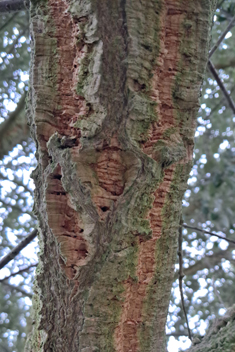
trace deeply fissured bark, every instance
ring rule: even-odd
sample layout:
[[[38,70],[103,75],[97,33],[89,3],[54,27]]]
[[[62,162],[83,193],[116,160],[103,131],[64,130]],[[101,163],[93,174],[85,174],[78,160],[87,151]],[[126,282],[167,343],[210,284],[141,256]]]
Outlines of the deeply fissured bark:
[[[31,128],[38,147],[38,167],[34,174],[36,186],[36,210],[39,219],[41,238],[40,263],[38,269],[35,300],[36,318],[33,334],[27,346],[29,351],[83,352],[94,351],[122,352],[133,351],[162,351],[164,344],[164,331],[177,246],[177,239],[182,197],[185,190],[192,159],[195,116],[198,106],[198,96],[207,59],[209,30],[211,23],[213,1],[194,0],[125,0],[80,0],[68,2],[62,0],[34,1],[31,7],[31,21],[34,46],[31,73]]]

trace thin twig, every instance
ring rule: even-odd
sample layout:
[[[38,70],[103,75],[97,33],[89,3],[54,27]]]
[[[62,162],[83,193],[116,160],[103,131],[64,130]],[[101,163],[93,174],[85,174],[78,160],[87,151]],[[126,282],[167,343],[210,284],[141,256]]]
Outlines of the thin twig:
[[[9,113],[9,115],[5,121],[1,124],[0,129],[0,139],[2,140],[7,131],[12,124],[14,122],[15,122],[21,112],[24,111],[25,107],[26,92],[24,92],[21,96],[21,97],[17,104],[16,108],[13,112]]]
[[[6,208],[11,207],[11,209],[16,211],[20,213],[24,213],[29,215],[31,217],[35,219],[37,218],[33,215],[33,213],[29,211],[25,210],[24,212],[23,209],[16,205],[14,205],[7,203],[1,199],[0,198],[0,203],[3,203],[1,204],[3,205],[0,204],[0,208],[3,208],[3,206]]]
[[[225,69],[230,67],[234,68],[235,64],[235,58],[233,57],[229,58],[231,59],[225,59],[227,60],[221,59],[223,60],[214,64],[215,68],[215,69],[219,70],[221,69],[225,70]]]
[[[37,266],[37,262],[36,264],[32,264],[25,268],[21,269],[16,272],[15,272],[4,278],[0,280],[0,283],[6,281],[10,278],[18,275],[23,273],[24,272],[28,271],[32,268],[36,267]]]
[[[212,286],[215,294],[219,301],[222,306],[223,307],[225,308],[226,307],[222,299],[220,294],[217,289],[215,285],[215,281],[213,275],[212,277]]]
[[[15,184],[19,187],[23,187],[25,190],[25,192],[30,192],[28,193],[32,194],[33,190],[29,188],[28,187],[28,186],[23,183],[23,178],[21,179],[17,176],[14,175],[14,179],[9,182],[11,182]],[[9,177],[8,176],[4,176],[0,171],[0,178],[1,180],[5,180],[9,181],[9,179]],[[1,130],[0,128],[0,132],[1,134]]]
[[[206,267],[213,267],[216,265],[220,265],[222,259],[224,259],[235,262],[234,261],[232,253],[232,248],[229,246],[226,250],[216,249],[218,250],[211,255],[206,255],[201,258],[203,259],[198,260],[192,265],[186,268],[184,268],[184,276],[191,276],[195,275],[198,271],[202,270]],[[178,277],[178,271],[177,271],[174,276],[175,281]]]
[[[235,16],[234,16],[222,34],[218,39],[216,43],[210,51],[209,54],[209,58],[211,58],[211,57],[217,49],[224,39],[226,35],[235,24]]]
[[[183,287],[183,276],[184,278],[183,269],[183,265],[182,246],[182,223],[183,225],[182,216],[181,218],[179,230],[179,237],[178,242],[179,246],[178,247],[179,265],[179,287],[180,291],[182,308],[184,313],[185,318],[188,332],[188,336],[191,341],[192,341],[191,331],[190,331],[187,314],[186,311],[184,302]]]
[[[204,230],[197,227],[190,226],[184,223],[181,226],[185,228],[186,228],[202,232],[202,233],[207,234],[214,236],[215,236],[228,242],[235,245],[235,241],[227,238],[223,236],[216,234],[216,233]]]
[[[19,13],[15,13],[0,27],[0,31],[1,31],[8,26],[8,25],[18,14]]]
[[[229,105],[235,115],[235,104],[233,100],[226,89],[215,68],[211,61],[209,59],[208,64],[208,68],[209,68],[211,72],[218,84],[220,88],[227,100]]]
[[[214,109],[211,109],[211,111],[208,116],[207,115],[205,119],[209,120],[216,111],[216,109],[217,111],[219,107],[221,107],[225,99],[224,95],[220,100],[217,105],[212,108]],[[230,92],[231,92],[230,94],[234,92],[235,88],[235,84],[231,89]]]
[[[177,337],[185,336],[188,337],[188,332],[184,332],[176,333],[178,332],[173,332],[171,333],[167,333],[166,336],[170,336]]]
[[[28,29],[28,26],[26,26],[19,34],[14,40],[10,46],[9,46],[7,51],[6,52],[7,55],[12,54],[13,56],[13,52],[17,51],[16,50],[16,46],[19,42],[20,39],[24,36]]]
[[[38,231],[35,229],[27,236],[26,236],[24,240],[23,240],[1,260],[0,261],[0,270],[19,254],[20,251],[24,248],[38,235]]]
[[[9,287],[11,290],[15,290],[19,292],[25,296],[29,296],[27,297],[32,298],[32,294],[31,294],[27,292],[21,288],[17,286],[12,285],[6,282],[3,282],[2,284]]]
[[[29,137],[29,128],[27,125],[27,119],[24,112],[25,102],[25,94],[22,94],[21,98],[18,103],[16,109],[8,115],[4,122],[1,123],[0,128],[0,160],[6,155],[13,149],[16,144],[20,144],[24,141],[27,141]],[[13,78],[9,76],[5,79],[11,80]]]

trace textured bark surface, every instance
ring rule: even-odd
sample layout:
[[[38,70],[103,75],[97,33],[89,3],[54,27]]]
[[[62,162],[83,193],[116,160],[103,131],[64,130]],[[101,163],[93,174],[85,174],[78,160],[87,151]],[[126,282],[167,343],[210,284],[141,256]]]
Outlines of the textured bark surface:
[[[209,32],[211,24],[213,1],[195,0],[78,0],[74,1],[50,0],[33,0],[31,6],[31,19],[33,50],[31,73],[31,129],[38,147],[38,167],[34,174],[36,186],[36,211],[39,219],[41,243],[40,262],[37,272],[35,306],[36,318],[33,334],[27,346],[27,351],[85,352],[96,351],[118,352],[157,351],[164,350],[164,332],[177,248],[177,238],[182,199],[192,161],[194,131],[199,92],[207,60]]]

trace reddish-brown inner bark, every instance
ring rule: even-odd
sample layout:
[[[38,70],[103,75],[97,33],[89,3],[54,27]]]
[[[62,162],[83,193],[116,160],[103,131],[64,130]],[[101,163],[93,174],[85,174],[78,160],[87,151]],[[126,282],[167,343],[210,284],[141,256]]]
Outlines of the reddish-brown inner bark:
[[[172,165],[166,169],[163,181],[159,186],[154,195],[154,200],[152,208],[149,212],[148,217],[152,231],[152,239],[145,241],[139,240],[138,264],[137,271],[138,281],[137,283],[130,279],[125,282],[125,300],[122,311],[120,322],[115,333],[115,339],[116,351],[121,352],[125,352],[130,351],[135,352],[139,350],[139,339],[138,330],[143,319],[143,304],[147,288],[153,277],[155,270],[155,251],[156,241],[160,238],[162,230],[162,211],[165,203],[165,199],[170,187],[175,167]],[[178,72],[179,48],[181,37],[181,26],[185,16],[185,10],[179,2],[166,0],[163,5],[163,11],[161,17],[160,52],[157,63],[152,82],[151,98],[158,103],[157,108],[158,122],[153,123],[149,135],[149,139],[143,146],[143,151],[150,156],[154,158],[154,146],[159,139],[164,139],[164,131],[172,127],[176,128],[179,134],[179,126],[177,125],[175,108],[172,96],[172,91],[175,79]],[[192,158],[192,148],[189,157]]]

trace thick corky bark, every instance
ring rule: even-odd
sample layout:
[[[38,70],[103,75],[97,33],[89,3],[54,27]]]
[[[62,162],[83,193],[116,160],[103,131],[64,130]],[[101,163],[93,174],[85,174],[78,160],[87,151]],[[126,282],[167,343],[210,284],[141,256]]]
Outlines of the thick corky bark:
[[[198,108],[198,96],[207,60],[209,31],[211,24],[213,1],[193,0],[79,0],[74,1],[50,0],[34,0],[31,5],[31,19],[33,50],[31,74],[31,129],[38,146],[38,166],[34,174],[36,186],[36,209],[40,225],[41,249],[37,278],[35,303],[36,317],[32,336],[27,344],[27,351],[85,352],[92,351],[145,351],[162,351],[164,347],[164,331],[177,247],[177,238],[182,199],[192,161],[195,115]]]

